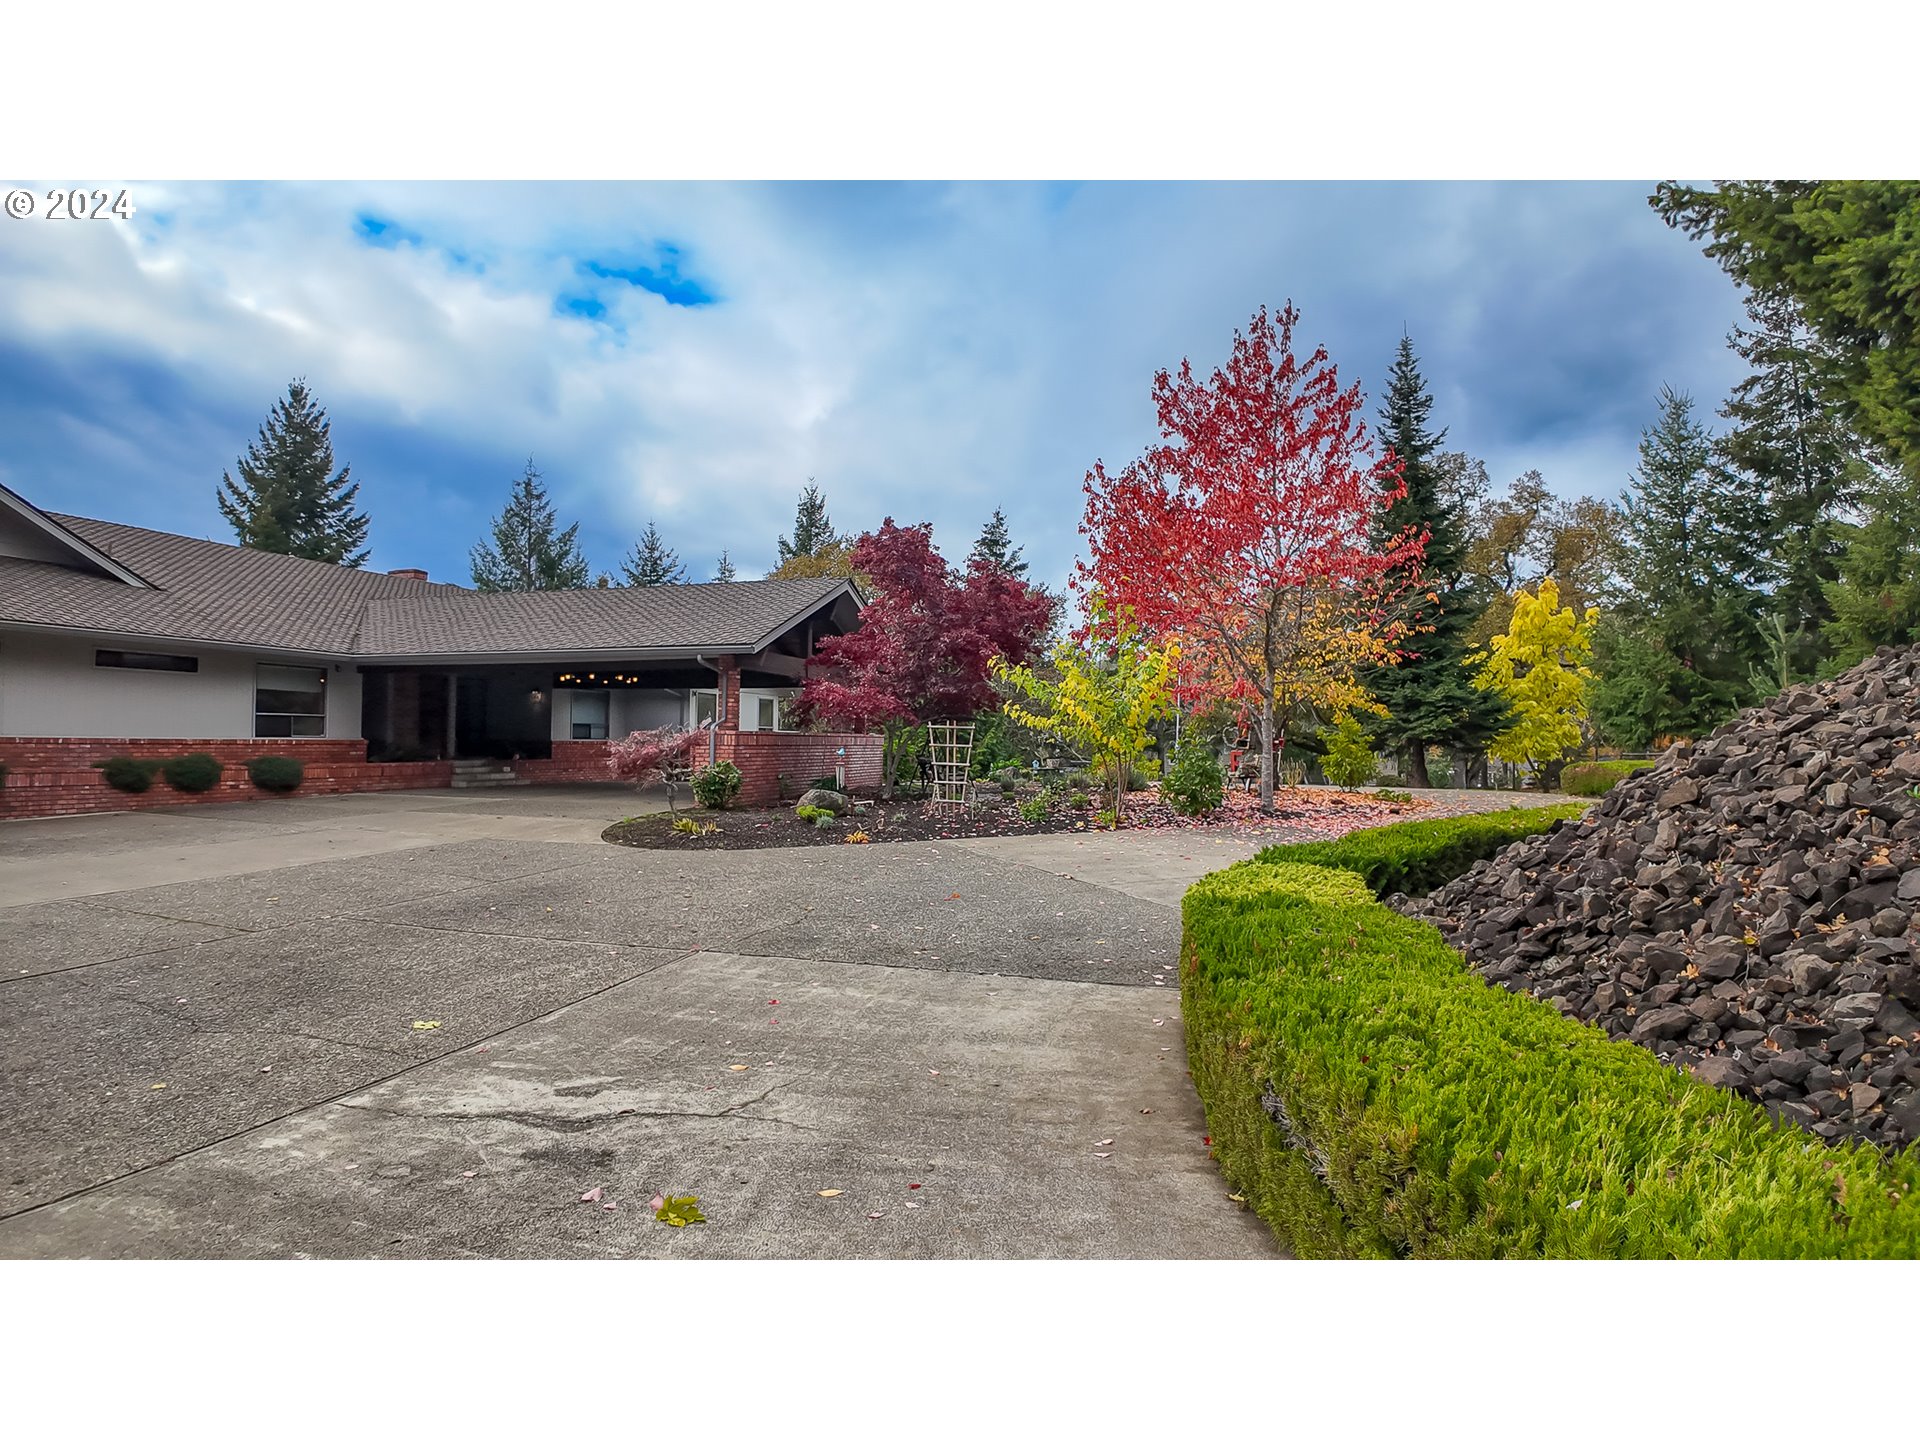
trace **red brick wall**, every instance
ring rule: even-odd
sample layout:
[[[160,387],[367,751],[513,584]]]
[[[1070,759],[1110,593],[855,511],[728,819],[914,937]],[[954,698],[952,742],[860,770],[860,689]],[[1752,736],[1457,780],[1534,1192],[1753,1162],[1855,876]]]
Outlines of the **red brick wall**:
[[[849,789],[860,791],[878,790],[882,777],[882,737],[876,734],[751,731],[723,732],[718,736],[718,758],[730,759],[743,773],[741,805],[775,805],[781,802],[779,775],[787,775],[789,798],[796,798],[800,787],[813,778],[834,773],[837,766],[845,765]],[[835,753],[844,748],[845,756]]]
[[[552,758],[543,760],[529,759],[511,762],[515,772],[535,784],[588,783],[606,783],[615,780],[608,768],[609,740],[557,740],[552,743]]]
[[[452,766],[446,762],[368,763],[365,740],[274,739],[270,740],[201,740],[0,738],[0,761],[9,771],[0,787],[0,818],[154,809],[176,805],[271,798],[252,784],[244,762],[265,755],[288,755],[302,760],[306,771],[297,796],[449,786]],[[226,767],[219,784],[205,792],[192,795],[174,790],[157,774],[148,791],[133,795],[110,787],[92,763],[119,755],[166,760],[193,752],[210,753]]]

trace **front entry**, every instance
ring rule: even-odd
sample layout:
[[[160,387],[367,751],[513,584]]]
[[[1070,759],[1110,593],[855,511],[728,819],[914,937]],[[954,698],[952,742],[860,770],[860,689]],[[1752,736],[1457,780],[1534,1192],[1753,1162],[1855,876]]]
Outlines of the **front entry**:
[[[488,709],[489,695],[489,678],[481,675],[460,675],[455,678],[455,734],[454,759],[495,758],[489,739]]]

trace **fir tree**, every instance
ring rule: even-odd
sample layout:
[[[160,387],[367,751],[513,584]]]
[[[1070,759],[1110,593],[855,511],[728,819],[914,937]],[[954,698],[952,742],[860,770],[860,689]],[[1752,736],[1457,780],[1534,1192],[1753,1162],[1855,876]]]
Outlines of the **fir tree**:
[[[991,519],[984,527],[974,547],[970,558],[982,560],[996,570],[1016,578],[1024,578],[1029,568],[1022,558],[1023,548],[1011,546],[1008,524],[1002,510],[996,507]]]
[[[737,577],[737,571],[726,550],[723,551],[711,583],[733,583]]]
[[[1404,755],[1403,773],[1413,786],[1429,785],[1425,754],[1429,746],[1478,750],[1503,729],[1507,707],[1498,693],[1477,689],[1466,663],[1471,634],[1485,603],[1465,573],[1468,541],[1463,482],[1456,466],[1442,464],[1440,446],[1446,434],[1428,429],[1432,405],[1409,338],[1402,337],[1377,430],[1379,445],[1399,459],[1407,492],[1381,514],[1377,539],[1383,544],[1408,528],[1428,533],[1419,584],[1414,587],[1417,632],[1397,665],[1375,669],[1365,683],[1388,713],[1372,727],[1381,746]]]
[[[648,586],[685,583],[685,568],[651,520],[632,553],[621,563],[627,584],[634,586]]]
[[[360,486],[350,482],[350,465],[334,473],[329,420],[299,378],[289,384],[287,396],[276,403],[245,456],[237,462],[239,481],[224,472],[216,498],[221,514],[232,525],[239,545],[359,568],[365,563],[369,518],[353,509]]]
[[[846,543],[833,530],[823,495],[818,486],[810,480],[801,493],[798,502],[792,539],[783,536],[777,540],[779,561],[783,564],[801,556],[813,556],[830,547]]]
[[[1730,716],[1747,693],[1753,666],[1765,657],[1760,617],[1765,598],[1756,585],[1765,570],[1766,507],[1753,488],[1714,463],[1714,441],[1693,415],[1691,398],[1663,387],[1657,424],[1643,432],[1638,472],[1630,483],[1622,518],[1620,597],[1616,612],[1598,633],[1601,679],[1593,714],[1613,739],[1640,748],[1665,735],[1698,735]]]
[[[1837,563],[1838,579],[1826,587],[1826,598],[1833,612],[1826,636],[1831,653],[1823,669],[1832,674],[1863,659],[1881,645],[1920,642],[1920,461],[1916,461],[1914,474],[1904,476],[1894,470],[1869,469],[1858,499],[1865,514],[1862,522],[1841,527],[1843,550]]]
[[[578,523],[556,533],[557,521],[538,472],[530,458],[523,476],[515,484],[509,503],[492,523],[492,544],[478,543],[470,553],[473,584],[482,591],[524,591],[586,588],[589,581],[589,565],[577,546]]]
[[[1736,386],[1721,412],[1735,427],[1718,442],[1717,452],[1727,466],[1747,477],[1766,498],[1773,611],[1785,633],[1785,672],[1795,680],[1811,678],[1829,651],[1822,633],[1833,617],[1826,591],[1839,579],[1841,513],[1858,477],[1858,443],[1817,393],[1815,343],[1790,300],[1762,293],[1747,300],[1751,329],[1735,328],[1728,343],[1751,364],[1754,372]]]

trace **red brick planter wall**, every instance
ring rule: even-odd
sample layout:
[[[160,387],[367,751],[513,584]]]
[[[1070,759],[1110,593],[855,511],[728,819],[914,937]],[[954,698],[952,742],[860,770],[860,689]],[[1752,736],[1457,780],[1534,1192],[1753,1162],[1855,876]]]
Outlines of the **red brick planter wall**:
[[[510,762],[516,773],[536,784],[587,783],[607,783],[615,780],[608,768],[610,742],[606,740],[557,740],[552,743],[552,757],[548,759],[529,759]]]
[[[0,819],[163,808],[177,805],[274,798],[251,783],[244,762],[267,754],[299,758],[306,765],[303,783],[292,795],[314,795],[449,786],[452,766],[447,762],[369,763],[364,740],[146,740],[124,739],[0,738],[0,761],[8,770],[0,792]],[[157,774],[150,789],[137,795],[113,789],[92,764],[118,755],[164,760],[195,752],[210,753],[226,767],[219,784],[204,793],[190,794],[174,790]]]
[[[741,805],[775,805],[782,801],[779,776],[787,776],[790,795],[795,797],[808,780],[835,772],[836,766],[845,765],[848,788],[859,791],[878,790],[882,777],[882,737],[878,734],[722,731],[718,738],[718,758],[729,759],[743,772]],[[845,756],[835,753],[844,748]]]

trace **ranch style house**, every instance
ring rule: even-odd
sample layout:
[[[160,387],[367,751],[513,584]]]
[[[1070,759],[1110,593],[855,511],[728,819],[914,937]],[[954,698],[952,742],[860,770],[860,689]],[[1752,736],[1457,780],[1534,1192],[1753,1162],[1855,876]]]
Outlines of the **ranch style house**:
[[[264,755],[295,756],[306,766],[300,794],[468,785],[606,781],[609,740],[669,723],[709,729],[704,763],[729,759],[743,771],[742,803],[773,803],[814,777],[842,772],[853,786],[879,783],[879,736],[788,730],[783,710],[821,640],[859,625],[860,596],[848,581],[823,579],[488,593],[432,581],[420,569],[376,572],[42,510],[0,486],[0,816],[50,815],[254,796],[243,762]],[[201,796],[158,784],[138,795],[108,787],[96,763],[117,755],[159,759],[206,751],[227,765],[220,784]]]

